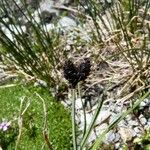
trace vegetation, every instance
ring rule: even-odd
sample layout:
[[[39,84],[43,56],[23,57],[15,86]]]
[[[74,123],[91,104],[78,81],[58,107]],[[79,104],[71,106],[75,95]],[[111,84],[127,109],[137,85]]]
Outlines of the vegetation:
[[[62,149],[67,150],[72,147],[71,138],[71,120],[69,111],[65,110],[65,109],[62,105],[58,103],[52,98],[48,92],[40,88],[36,88],[30,85],[20,85],[8,88],[4,88],[0,89],[0,97],[1,101],[0,106],[1,107],[0,112],[0,118],[1,118],[0,122],[4,121],[11,121],[11,124],[7,131],[0,131],[0,146],[4,149],[14,149],[17,140],[18,142],[18,149],[39,149],[43,148],[44,149],[48,149],[44,136],[44,132],[46,131],[54,149],[58,150]],[[43,103],[37,95],[38,93],[43,99],[45,104],[45,108],[43,108]],[[46,108],[46,116],[43,114]],[[45,125],[45,118],[46,120],[46,128]],[[20,138],[19,135],[20,131],[21,133]]]
[[[15,0],[10,3],[6,0],[0,1],[0,14],[5,15],[7,19],[0,19],[0,50],[5,64],[13,64],[17,73],[21,73],[27,79],[42,80],[47,83],[47,91],[29,86],[19,85],[14,88],[0,89],[0,95],[2,100],[0,114],[2,118],[8,118],[1,126],[2,130],[9,128],[9,120],[13,120],[12,128],[8,136],[0,132],[0,136],[4,137],[1,142],[4,146],[8,145],[10,149],[15,145],[16,149],[36,149],[40,146],[46,149],[72,149],[76,150],[85,148],[95,150],[100,147],[106,134],[118,124],[123,119],[135,109],[137,109],[140,103],[146,98],[150,96],[150,23],[147,17],[149,15],[150,1],[148,0],[141,1],[131,0],[117,0],[110,3],[106,2],[103,4],[96,0],[76,1],[78,10],[70,9],[76,14],[77,18],[88,36],[89,40],[83,39],[83,31],[75,27],[72,32],[77,34],[73,39],[71,46],[71,53],[66,50],[67,41],[70,37],[69,33],[63,33],[57,28],[48,31],[43,21],[37,22],[32,14],[32,10],[27,6],[26,1],[22,1],[21,5],[25,8],[24,12]],[[89,78],[94,80],[89,81],[92,86],[100,84],[104,87],[102,94],[97,97],[99,103],[94,114],[90,125],[86,128],[86,117],[84,128],[82,132],[82,138],[78,144],[77,128],[75,120],[75,103],[77,98],[81,98],[85,92],[81,86],[85,84],[81,84],[77,82],[84,81],[89,74],[91,63],[94,70],[91,70]],[[127,111],[120,114],[96,140],[93,144],[89,146],[88,139],[96,121],[97,117],[103,106],[104,101],[112,97],[124,102],[133,98],[132,105]],[[72,97],[72,125],[70,120],[69,113],[51,96],[53,90],[55,94],[61,95],[66,88],[66,84],[62,78],[63,68],[65,74],[64,76],[72,86],[71,91]],[[14,4],[20,15],[26,19],[29,26],[24,30],[20,22],[15,17],[11,4]],[[87,64],[76,67],[73,62],[75,58],[88,60]],[[146,134],[139,142],[143,147],[144,139],[150,134]],[[62,67],[65,60],[71,65]],[[3,27],[11,34],[12,38],[7,35]],[[96,73],[99,65],[101,74]],[[90,57],[91,61],[83,58]],[[86,113],[83,106],[83,113]],[[70,76],[70,72],[75,75]],[[71,56],[72,60],[68,60]],[[72,126],[72,134],[70,130]],[[70,94],[67,88],[68,94]],[[126,144],[123,146],[126,148]],[[40,17],[40,12],[38,12]]]

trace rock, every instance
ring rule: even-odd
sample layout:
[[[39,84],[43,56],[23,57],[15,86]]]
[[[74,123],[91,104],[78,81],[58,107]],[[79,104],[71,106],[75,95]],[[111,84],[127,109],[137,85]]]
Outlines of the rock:
[[[98,135],[102,133],[108,126],[108,124],[106,123],[104,123],[100,125],[95,128],[96,132]]]
[[[97,118],[96,124],[98,124],[105,120],[105,122],[110,121],[108,120],[111,115],[111,112],[108,110],[101,110]]]
[[[117,142],[115,145],[115,149],[119,149],[120,147],[120,142]]]
[[[132,129],[131,132],[132,132],[132,136],[135,137],[137,135],[135,131]]]
[[[143,116],[141,119],[140,117],[141,124],[144,125],[148,122],[147,121]]]
[[[150,122],[147,122],[147,124],[150,128]]]
[[[44,0],[40,2],[39,7],[41,11],[41,12],[46,11],[50,13],[54,13],[58,16],[59,15],[59,11],[55,9],[54,10],[52,6],[56,5],[55,4],[54,1],[50,0]]]
[[[143,129],[142,128],[138,126],[139,127],[135,127],[134,130],[137,134],[141,134]]]
[[[119,141],[121,137],[119,133],[115,133],[115,138],[114,142],[118,142]]]
[[[62,17],[58,22],[58,26],[60,26],[60,28],[66,30],[66,31],[70,30],[75,27],[77,26],[76,22],[72,19],[68,17],[64,16],[66,17]]]
[[[124,120],[122,120],[118,123],[118,127],[127,127],[128,123]]]
[[[149,130],[150,128],[150,124],[148,124],[144,126],[145,131],[146,130]]]
[[[90,136],[88,140],[89,143],[93,143],[91,142],[95,141],[96,137],[97,138],[96,134],[92,131]]]
[[[132,132],[133,131],[129,128],[120,127],[118,132],[119,132],[123,141],[126,142],[131,141],[133,137]]]
[[[38,79],[34,84],[35,88],[37,86],[47,87],[47,83],[45,81]]]
[[[115,139],[115,134],[112,130],[110,131],[106,134],[106,142],[107,140],[106,144],[108,142],[109,143],[113,142]]]
[[[134,120],[131,120],[127,123],[131,126],[135,126],[133,127],[138,126],[138,122]]]
[[[147,104],[150,104],[150,99],[147,98],[143,101]]]
[[[127,115],[125,120],[129,122],[130,121],[132,120],[132,116],[130,114],[128,115]]]
[[[76,109],[80,109],[79,110],[83,108],[83,104],[82,103],[81,98],[77,98],[76,101]]]
[[[146,104],[143,100],[140,104],[140,107],[142,107],[146,106]]]

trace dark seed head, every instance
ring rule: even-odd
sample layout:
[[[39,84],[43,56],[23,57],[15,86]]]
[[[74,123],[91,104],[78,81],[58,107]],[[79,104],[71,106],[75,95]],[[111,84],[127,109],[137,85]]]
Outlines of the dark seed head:
[[[68,82],[72,85],[73,89],[79,81],[78,80],[78,70],[76,66],[75,66],[71,60],[69,60],[65,62],[63,69],[64,73],[64,78],[65,76],[66,80],[70,81]]]
[[[80,77],[79,79],[80,81],[84,81],[90,73],[91,67],[90,61],[87,57],[86,59],[85,57],[84,62],[81,63],[78,68],[79,73]]]
[[[79,81],[84,81],[90,73],[91,63],[90,65],[90,60],[87,58],[85,58],[84,61],[85,62],[83,62],[77,67],[75,66],[71,60],[66,61],[63,68],[64,74],[64,78],[65,76],[66,80],[68,80],[72,87],[75,88],[75,87]]]

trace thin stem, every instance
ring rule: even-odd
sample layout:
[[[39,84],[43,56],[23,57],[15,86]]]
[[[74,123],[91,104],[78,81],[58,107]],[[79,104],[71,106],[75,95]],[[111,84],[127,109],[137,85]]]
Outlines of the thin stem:
[[[84,118],[84,123],[83,136],[84,138],[86,131],[86,125],[87,127],[86,122],[86,113],[83,102],[81,93],[80,88],[80,83],[78,83],[78,91],[79,97],[81,100],[83,112]]]
[[[92,130],[98,116],[103,104],[104,99],[104,95],[103,93],[100,97],[99,95],[99,100],[98,98],[99,103],[97,107],[91,122],[84,137],[81,143],[81,145],[80,149],[82,150],[87,142],[87,141]]]
[[[76,129],[75,116],[75,98],[76,100],[75,93],[75,89],[73,89],[72,92],[73,99],[72,100],[72,127],[73,141],[73,146],[74,150],[77,150],[77,146],[76,135]]]

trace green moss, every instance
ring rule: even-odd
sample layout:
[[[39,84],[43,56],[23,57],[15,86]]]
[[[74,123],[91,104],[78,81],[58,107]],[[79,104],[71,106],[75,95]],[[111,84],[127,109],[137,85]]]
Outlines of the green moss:
[[[23,109],[25,108],[28,101],[30,101],[30,105],[27,110],[23,116],[23,124],[22,135],[19,144],[19,149],[22,150],[32,149],[37,150],[42,148],[42,146],[46,149],[47,149],[47,145],[45,144],[42,132],[44,121],[44,117],[43,104],[41,100],[34,93],[36,92],[40,94],[40,95],[44,100],[46,105],[47,111],[47,118],[49,134],[50,139],[54,149],[57,150],[67,150],[71,149],[72,145],[71,140],[72,142],[71,131],[71,123],[70,112],[63,107],[60,103],[56,102],[48,92],[42,89],[38,88],[38,89],[31,86],[24,86],[26,87],[19,85],[21,86],[12,87],[10,88],[0,89],[0,97],[1,101],[0,106],[0,118],[12,119],[14,116],[18,116],[19,114],[19,110],[20,106],[21,98],[25,97],[25,99],[23,103]],[[14,144],[10,144],[8,149],[14,149]],[[16,128],[18,127],[17,122],[16,120]]]

